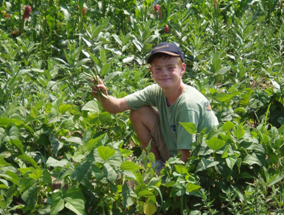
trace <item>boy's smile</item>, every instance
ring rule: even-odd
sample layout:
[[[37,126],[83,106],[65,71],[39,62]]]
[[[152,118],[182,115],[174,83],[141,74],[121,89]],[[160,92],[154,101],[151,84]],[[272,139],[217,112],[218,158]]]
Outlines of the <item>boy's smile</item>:
[[[164,90],[169,90],[174,89],[172,90],[179,88],[182,84],[182,75],[184,74],[186,67],[184,63],[182,64],[179,63],[179,57],[172,57],[168,58],[155,58],[152,62],[150,70],[151,70],[154,79],[157,84]]]

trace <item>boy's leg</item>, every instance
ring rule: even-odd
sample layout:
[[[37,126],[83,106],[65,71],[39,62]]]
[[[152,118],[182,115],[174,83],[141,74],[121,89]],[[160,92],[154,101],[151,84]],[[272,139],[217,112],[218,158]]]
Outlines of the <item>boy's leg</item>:
[[[143,148],[145,149],[148,145],[151,139],[152,139],[151,132],[155,124],[156,120],[158,116],[159,115],[157,110],[150,106],[143,106],[143,107],[137,110],[131,110],[130,115],[130,120],[141,143]],[[161,158],[158,149],[152,145],[151,146],[150,152],[154,153],[156,160],[162,159]]]

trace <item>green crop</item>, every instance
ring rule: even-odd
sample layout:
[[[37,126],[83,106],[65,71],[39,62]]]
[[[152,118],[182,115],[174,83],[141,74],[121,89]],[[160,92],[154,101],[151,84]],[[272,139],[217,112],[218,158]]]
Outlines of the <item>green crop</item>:
[[[153,0],[116,0],[102,1],[80,0],[76,1],[60,0],[56,1],[44,0],[1,0],[0,5],[0,184],[0,213],[5,215],[14,214],[53,214],[57,215],[70,214],[125,214],[227,214],[242,215],[246,214],[275,215],[284,214],[284,7],[282,0],[242,0],[193,0],[189,1]],[[99,90],[98,101],[91,95],[91,88],[98,84],[98,76],[108,88],[108,95],[120,98],[154,84],[146,60],[153,46],[163,41],[176,42],[184,52],[187,68],[183,78],[184,83],[193,86],[208,98],[220,124],[207,133],[203,130],[198,132],[196,126],[190,122],[181,124],[187,131],[196,137],[189,160],[185,165],[178,155],[169,159],[158,177],[151,166],[155,158],[148,148],[143,151],[129,119],[129,111],[114,115],[104,111],[99,99],[106,96]],[[26,4],[30,15],[23,20]]]

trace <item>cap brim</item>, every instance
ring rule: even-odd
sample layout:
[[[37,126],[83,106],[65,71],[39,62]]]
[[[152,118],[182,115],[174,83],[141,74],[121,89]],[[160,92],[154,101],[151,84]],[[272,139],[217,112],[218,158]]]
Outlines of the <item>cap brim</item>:
[[[153,61],[153,56],[158,53],[163,53],[167,54],[171,56],[180,57],[180,56],[181,55],[170,52],[166,51],[157,51],[159,52],[155,52],[151,54],[148,58],[147,63],[151,63],[152,59]]]

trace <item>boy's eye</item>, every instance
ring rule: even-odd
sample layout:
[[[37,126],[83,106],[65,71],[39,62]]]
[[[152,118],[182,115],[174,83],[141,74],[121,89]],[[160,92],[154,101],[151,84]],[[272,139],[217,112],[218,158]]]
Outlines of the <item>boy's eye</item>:
[[[168,67],[168,70],[173,70],[175,68],[173,67]]]

